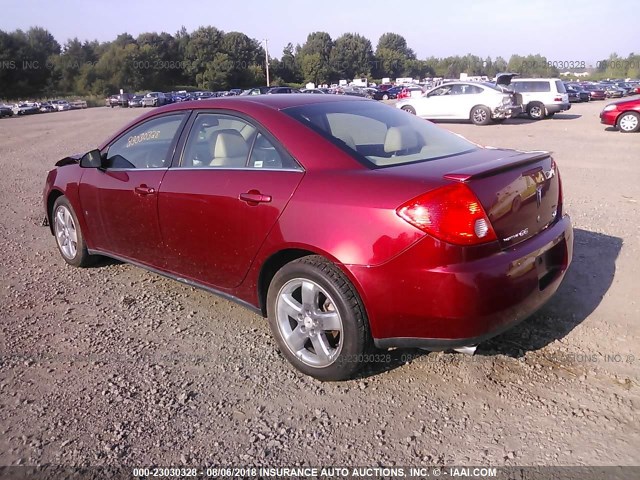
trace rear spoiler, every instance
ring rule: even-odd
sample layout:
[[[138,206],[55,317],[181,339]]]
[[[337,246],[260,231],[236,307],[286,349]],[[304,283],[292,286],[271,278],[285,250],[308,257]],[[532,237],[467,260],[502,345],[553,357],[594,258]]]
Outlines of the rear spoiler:
[[[461,182],[465,182],[472,179],[487,177],[503,171],[509,170],[517,166],[522,166],[528,164],[533,163],[551,156],[551,152],[543,151],[533,151],[529,152],[519,152],[514,155],[503,157],[487,162],[467,167],[448,173],[443,176],[444,179]]]

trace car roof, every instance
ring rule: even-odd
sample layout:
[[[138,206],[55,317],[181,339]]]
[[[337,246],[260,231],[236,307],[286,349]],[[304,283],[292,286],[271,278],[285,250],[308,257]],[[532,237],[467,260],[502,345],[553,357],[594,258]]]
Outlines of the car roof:
[[[556,81],[561,79],[559,78],[518,78],[511,81],[514,82],[519,82],[544,81]]]
[[[272,95],[238,96],[218,98],[197,101],[183,102],[164,107],[160,107],[166,111],[173,110],[187,110],[195,108],[199,109],[210,109],[230,107],[241,105],[253,105],[257,104],[262,105],[278,110],[286,108],[321,103],[325,103],[351,101],[372,101],[364,98],[352,97],[346,99],[340,96],[326,95],[310,95],[302,93],[291,93],[293,94]]]

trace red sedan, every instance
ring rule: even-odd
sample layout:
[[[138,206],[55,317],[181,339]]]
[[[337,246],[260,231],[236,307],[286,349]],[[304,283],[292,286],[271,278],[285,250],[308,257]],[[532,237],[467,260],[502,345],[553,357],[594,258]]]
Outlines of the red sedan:
[[[371,346],[440,349],[473,346],[517,324],[545,303],[559,287],[572,258],[573,235],[570,220],[563,210],[561,183],[557,165],[548,153],[486,149],[403,111],[367,99],[295,94],[217,99],[168,105],[143,115],[91,152],[62,159],[48,175],[43,195],[46,216],[65,262],[85,267],[104,254],[233,299],[267,318],[282,354],[302,372],[324,380],[348,379],[362,364]]]
[[[616,102],[609,104],[601,111],[600,116],[601,123],[615,127],[620,131],[624,133],[636,132],[640,131],[640,99],[625,100]]]

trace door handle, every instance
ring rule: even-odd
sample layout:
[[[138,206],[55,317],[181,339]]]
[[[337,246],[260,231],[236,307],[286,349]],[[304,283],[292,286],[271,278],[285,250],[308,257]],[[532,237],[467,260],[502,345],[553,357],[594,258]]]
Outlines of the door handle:
[[[272,201],[272,197],[270,195],[266,195],[261,193],[257,190],[251,190],[248,192],[239,194],[239,199],[246,202],[250,205],[256,205],[259,203],[268,203]]]
[[[144,196],[144,195],[148,195],[155,194],[156,190],[155,189],[144,184],[141,185],[136,187],[135,188],[134,190],[136,194]]]

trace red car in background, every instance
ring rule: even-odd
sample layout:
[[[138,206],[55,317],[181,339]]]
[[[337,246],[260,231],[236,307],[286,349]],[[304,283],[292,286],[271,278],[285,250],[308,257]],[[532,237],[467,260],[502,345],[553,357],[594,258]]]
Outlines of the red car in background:
[[[600,116],[601,123],[615,127],[620,131],[626,133],[636,132],[640,131],[640,99],[635,99],[620,101],[609,104],[601,111]]]
[[[404,87],[397,95],[397,99],[402,99],[422,96],[424,94],[424,90],[419,86],[415,86],[413,87]]]
[[[63,259],[72,266],[88,266],[103,254],[233,299],[267,318],[281,352],[298,370],[325,381],[349,378],[365,362],[370,346],[440,349],[473,346],[521,322],[549,300],[561,283],[572,257],[573,235],[570,219],[564,211],[559,169],[549,153],[486,149],[406,112],[366,99],[328,95],[287,95],[241,96],[168,105],[141,116],[90,153],[62,158],[47,176],[43,197],[45,216]]]
[[[590,94],[590,100],[605,100],[607,97],[605,88],[601,86],[591,84],[587,84],[582,86],[584,90],[588,91]]]

